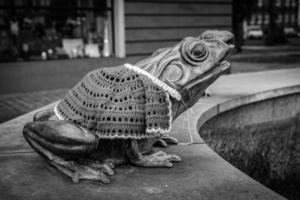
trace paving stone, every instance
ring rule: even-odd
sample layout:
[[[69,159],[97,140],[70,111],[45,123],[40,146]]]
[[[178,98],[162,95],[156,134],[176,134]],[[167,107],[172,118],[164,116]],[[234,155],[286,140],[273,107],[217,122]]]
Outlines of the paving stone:
[[[58,89],[56,90],[44,91],[28,93],[22,93],[6,95],[0,96],[0,123],[2,123],[6,121],[31,111],[60,99],[64,96],[67,91],[67,89]]]

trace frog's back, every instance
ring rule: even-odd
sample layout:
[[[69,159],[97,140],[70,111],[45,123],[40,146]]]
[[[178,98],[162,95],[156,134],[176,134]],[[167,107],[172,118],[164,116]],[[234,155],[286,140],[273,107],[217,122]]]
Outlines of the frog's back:
[[[120,67],[104,68],[95,70],[89,73],[73,88],[68,92],[64,99],[61,100],[54,110],[59,119],[64,120],[70,120],[88,129],[96,134],[102,139],[143,139],[153,137],[159,137],[161,133],[169,131],[171,124],[171,109],[167,94],[144,75],[139,73],[124,66],[118,66]]]

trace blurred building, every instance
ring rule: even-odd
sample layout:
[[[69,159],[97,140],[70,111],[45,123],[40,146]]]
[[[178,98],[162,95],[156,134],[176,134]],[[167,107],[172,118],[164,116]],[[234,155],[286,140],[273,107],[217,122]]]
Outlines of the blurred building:
[[[100,57],[107,57],[115,55],[119,57],[141,55],[145,55],[149,54],[158,48],[172,45],[187,36],[196,36],[206,29],[231,29],[232,13],[232,9],[231,0],[209,0],[211,1],[200,0],[186,1],[182,0],[178,1],[166,0],[162,1],[156,0],[147,1],[129,0],[106,0],[102,1],[96,0],[0,0],[0,36],[3,43],[0,48],[0,61],[33,60],[41,60],[69,58]]]
[[[2,60],[29,60],[71,58],[90,56],[84,52],[87,43],[91,50],[94,43],[98,48],[103,50],[105,39],[109,42],[108,46],[112,46],[112,8],[111,1],[81,0],[0,0],[0,35],[6,49],[1,49]],[[110,48],[105,55],[110,56]],[[96,51],[93,55],[97,55]]]
[[[126,49],[126,53],[128,56],[133,55],[145,55],[151,53],[157,48],[169,46],[179,41],[183,38],[189,36],[198,36],[203,30],[212,29],[224,29],[231,30],[232,26],[232,0],[198,0],[194,1],[186,0],[177,1],[167,0],[161,1],[157,0],[147,1],[139,1],[125,0],[125,27]]]
[[[280,26],[284,29],[286,35],[295,35],[299,27],[299,0],[256,0],[255,6],[250,19],[247,20],[248,29],[250,29],[253,36],[261,36],[262,32],[259,31],[259,29],[269,24],[270,22],[270,13],[274,16],[275,23]]]
[[[71,87],[87,72],[96,68],[117,65],[127,62],[134,63],[161,47],[172,46],[186,36],[199,36],[202,31],[209,29],[232,29],[232,0],[99,0],[0,0],[0,94],[34,91]]]

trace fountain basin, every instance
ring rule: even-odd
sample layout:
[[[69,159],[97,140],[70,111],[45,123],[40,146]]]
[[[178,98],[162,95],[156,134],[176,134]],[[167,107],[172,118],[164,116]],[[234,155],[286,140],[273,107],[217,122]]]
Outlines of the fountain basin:
[[[248,175],[276,192],[289,199],[300,199],[300,93],[277,97],[237,107],[219,114],[211,118],[200,127],[199,133],[202,138],[213,150],[230,163]]]

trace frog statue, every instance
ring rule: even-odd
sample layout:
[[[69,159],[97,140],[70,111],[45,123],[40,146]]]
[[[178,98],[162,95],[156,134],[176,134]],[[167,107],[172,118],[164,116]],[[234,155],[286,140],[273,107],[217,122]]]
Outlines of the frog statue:
[[[141,167],[172,167],[174,162],[182,161],[178,156],[160,151],[154,153],[152,149],[154,144],[178,143],[175,139],[167,135],[170,130],[172,121],[198,101],[205,91],[205,89],[230,67],[230,63],[225,60],[230,51],[230,47],[226,42],[232,39],[232,33],[225,31],[211,31],[204,33],[198,37],[187,37],[173,47],[160,49],[149,57],[133,65],[127,64],[115,67],[101,68],[90,72],[78,83],[51,109],[41,111],[35,114],[33,121],[26,124],[23,130],[23,135],[32,148],[44,158],[48,164],[72,178],[73,182],[78,182],[83,179],[107,183],[111,182],[108,177],[114,174],[113,168],[122,164],[130,164]]]

